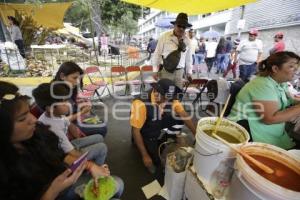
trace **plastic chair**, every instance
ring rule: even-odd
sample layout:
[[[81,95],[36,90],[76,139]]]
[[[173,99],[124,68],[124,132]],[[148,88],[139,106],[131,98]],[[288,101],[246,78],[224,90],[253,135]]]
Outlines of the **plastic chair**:
[[[110,90],[109,90],[107,82],[105,82],[104,78],[98,66],[90,66],[85,69],[85,73],[87,76],[91,84],[87,85],[83,87],[84,90],[93,91],[93,89],[99,98],[104,94],[105,90],[107,90],[110,95]],[[101,94],[98,93],[97,89],[102,89]],[[99,79],[100,77],[100,81]]]
[[[153,66],[149,65],[146,65],[141,67],[141,75],[142,85],[142,89],[145,90],[146,86],[149,85],[150,85],[157,82],[158,81],[154,79],[153,76],[150,76],[150,78],[148,78],[149,76],[147,78],[147,75],[152,75],[154,74],[153,70]]]
[[[115,92],[115,88],[116,86],[120,87],[121,86],[125,86],[125,89],[123,97],[125,95],[127,94],[127,83],[126,72],[126,68],[122,66],[112,66],[111,69],[111,75],[112,89],[114,94]]]
[[[196,102],[199,101],[201,108],[202,111],[202,95],[205,91],[207,82],[208,82],[208,79],[194,79],[190,82],[187,82],[184,87],[183,90],[183,97],[182,95],[183,99],[186,94],[189,98],[190,95],[196,95],[195,99],[193,100],[193,104],[194,106]]]
[[[30,113],[36,117],[37,119],[43,114],[44,110],[42,109],[34,102],[30,107]]]
[[[128,84],[131,88],[132,85],[134,89],[137,86],[139,86],[139,90],[141,93],[141,89],[142,83],[140,73],[141,75],[141,71],[139,66],[130,66],[126,67],[126,74],[127,86]],[[137,74],[134,79],[130,80],[129,75],[129,74],[133,72],[136,72]]]

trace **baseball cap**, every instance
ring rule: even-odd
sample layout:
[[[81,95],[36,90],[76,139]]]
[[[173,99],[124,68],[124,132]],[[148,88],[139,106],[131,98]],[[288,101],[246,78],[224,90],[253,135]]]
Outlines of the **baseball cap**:
[[[180,88],[176,86],[174,82],[168,79],[161,79],[157,82],[152,84],[152,87],[159,93],[164,96],[168,99],[174,99],[177,94],[181,92],[181,90]]]
[[[249,34],[254,35],[258,36],[256,35],[258,35],[258,30],[254,28],[252,28],[251,30],[250,28]]]
[[[275,35],[275,37],[281,37],[281,38],[285,35],[281,32],[277,32]]]

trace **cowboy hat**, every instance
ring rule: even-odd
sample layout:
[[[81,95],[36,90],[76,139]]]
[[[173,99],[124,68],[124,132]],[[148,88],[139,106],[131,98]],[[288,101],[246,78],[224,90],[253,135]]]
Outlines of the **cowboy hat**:
[[[174,24],[179,25],[186,27],[192,27],[192,24],[189,24],[188,21],[188,17],[186,13],[179,13],[176,18],[176,20],[171,22],[171,24],[176,25]]]

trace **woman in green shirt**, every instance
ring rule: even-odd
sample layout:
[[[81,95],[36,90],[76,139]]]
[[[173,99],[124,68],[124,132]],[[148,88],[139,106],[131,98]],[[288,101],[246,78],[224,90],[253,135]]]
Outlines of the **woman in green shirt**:
[[[285,123],[295,117],[300,116],[300,105],[291,105],[295,102],[287,95],[288,89],[287,82],[292,80],[296,70],[298,68],[300,57],[294,53],[285,51],[276,53],[270,56],[265,60],[260,63],[258,76],[244,86],[238,94],[234,105],[228,118],[239,123],[242,120],[248,120],[251,135],[254,142],[261,142],[271,144],[286,149],[292,149],[295,145],[294,141],[289,137],[285,130]]]

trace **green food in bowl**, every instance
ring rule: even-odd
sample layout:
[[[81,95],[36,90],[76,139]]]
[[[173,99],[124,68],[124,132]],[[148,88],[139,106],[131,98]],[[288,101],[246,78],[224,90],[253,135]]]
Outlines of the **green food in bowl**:
[[[84,192],[84,199],[87,200],[107,200],[111,199],[114,195],[116,191],[116,183],[112,176],[110,176],[108,177],[99,178],[98,181],[98,186],[99,184],[98,194],[97,196],[93,193],[94,181],[92,178],[85,187]]]

